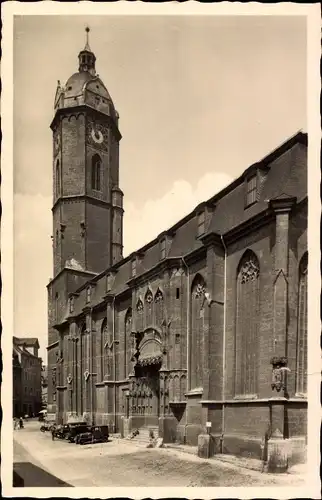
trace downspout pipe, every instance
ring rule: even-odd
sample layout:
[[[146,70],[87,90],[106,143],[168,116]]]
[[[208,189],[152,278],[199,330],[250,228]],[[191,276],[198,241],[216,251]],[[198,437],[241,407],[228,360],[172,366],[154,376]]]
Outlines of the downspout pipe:
[[[224,239],[223,235],[221,235],[221,240],[224,250],[224,300],[223,323],[223,335],[222,358],[223,365],[222,388],[222,424],[221,447],[221,453],[223,453],[223,444],[225,429],[225,394],[226,372],[226,361],[225,357],[226,351],[226,307],[227,299],[226,301],[227,289],[227,248]]]
[[[114,372],[114,432],[116,432],[116,400],[117,402],[116,393],[116,351],[115,344],[116,346],[115,331],[115,296],[113,297],[112,310],[112,325],[113,341],[112,339],[113,344]]]
[[[186,329],[187,340],[186,347],[187,372],[186,383],[186,391],[189,392],[190,386],[190,329],[190,283],[189,268],[183,256],[181,257],[182,261],[186,269],[187,273],[187,315],[186,322],[187,320]],[[186,431],[188,423],[187,407],[186,405],[185,420],[185,425],[184,440],[186,444]]]
[[[93,329],[92,312],[92,308],[90,311],[90,322],[89,326],[90,336],[90,383],[91,381],[90,390],[91,388],[90,397],[90,401],[91,415],[92,425],[95,425],[94,410],[94,383],[93,362]]]

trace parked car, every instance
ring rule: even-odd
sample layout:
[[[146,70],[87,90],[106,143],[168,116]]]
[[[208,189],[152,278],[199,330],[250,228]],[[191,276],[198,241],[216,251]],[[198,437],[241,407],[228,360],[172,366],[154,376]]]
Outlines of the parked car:
[[[76,440],[76,444],[80,444],[99,443],[107,442],[109,437],[108,428],[108,426],[93,426],[88,432],[82,433],[78,435]]]
[[[66,438],[71,442],[75,442],[76,437],[79,435],[79,434],[88,432],[90,430],[89,426],[85,423],[79,423],[75,424],[69,424],[69,429],[68,429]]]

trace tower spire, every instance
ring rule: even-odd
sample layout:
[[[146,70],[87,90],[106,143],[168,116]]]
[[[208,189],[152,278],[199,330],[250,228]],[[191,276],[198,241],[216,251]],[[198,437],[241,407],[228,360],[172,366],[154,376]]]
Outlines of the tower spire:
[[[89,44],[89,35],[90,29],[87,25],[85,29],[86,33],[86,43],[84,49],[86,51],[91,52],[91,50]]]
[[[85,29],[86,35],[86,41],[84,49],[80,52],[79,57],[79,71],[82,72],[90,72],[94,77],[96,73],[95,68],[95,64],[96,58],[89,45],[89,35],[90,29],[87,25]]]

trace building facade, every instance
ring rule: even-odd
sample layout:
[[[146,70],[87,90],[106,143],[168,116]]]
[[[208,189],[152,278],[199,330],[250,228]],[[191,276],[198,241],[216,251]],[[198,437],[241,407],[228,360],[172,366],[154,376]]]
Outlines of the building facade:
[[[306,442],[307,380],[307,135],[299,132],[257,163],[247,168],[239,178],[148,244],[126,258],[122,258],[122,192],[119,186],[119,168],[118,153],[121,136],[118,126],[118,115],[110,95],[96,72],[96,59],[87,42],[79,57],[79,70],[62,86],[58,83],[53,122],[53,240],[54,276],[48,286],[48,412],[55,413],[59,423],[75,417],[106,425],[125,434],[143,426],[157,427],[165,442],[179,442],[197,445],[199,436],[205,432],[206,422],[210,422],[215,452],[233,453],[262,456],[263,443],[279,441],[287,445],[289,460],[297,461],[302,457]]]
[[[23,338],[13,337],[13,417],[19,417],[27,414],[30,416],[39,412],[41,408],[41,369],[42,359],[38,356],[39,344],[37,338]]]
[[[42,366],[41,377],[41,395],[42,409],[47,409],[48,397],[48,383],[47,366]]]

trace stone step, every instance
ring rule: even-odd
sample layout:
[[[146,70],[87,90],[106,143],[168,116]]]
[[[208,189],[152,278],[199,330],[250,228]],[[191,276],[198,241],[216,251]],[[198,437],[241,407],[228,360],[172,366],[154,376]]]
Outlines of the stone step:
[[[159,436],[158,427],[146,427],[142,428],[137,430],[139,430],[139,434],[132,438],[128,437],[129,440],[138,444],[145,444],[145,445],[149,444],[151,440],[150,436],[150,432],[152,429],[154,436],[154,440],[158,439]]]

